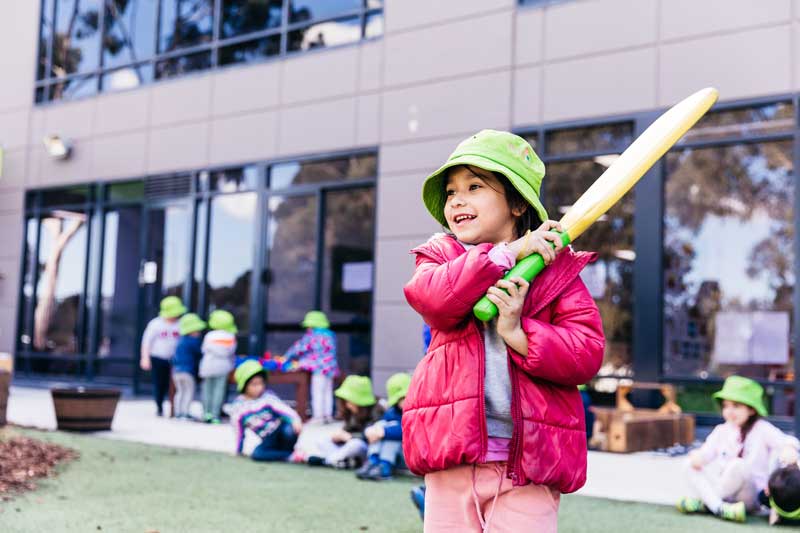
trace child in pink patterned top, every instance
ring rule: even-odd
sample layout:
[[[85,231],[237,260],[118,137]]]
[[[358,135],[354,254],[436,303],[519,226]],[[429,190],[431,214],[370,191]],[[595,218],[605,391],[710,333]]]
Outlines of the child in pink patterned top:
[[[330,329],[330,324],[325,314],[320,311],[309,311],[301,325],[307,329],[305,334],[289,348],[285,355],[287,359],[297,359],[300,369],[312,372],[311,384],[312,422],[326,422],[332,420],[333,414],[333,380],[339,373],[336,351],[336,336]]]

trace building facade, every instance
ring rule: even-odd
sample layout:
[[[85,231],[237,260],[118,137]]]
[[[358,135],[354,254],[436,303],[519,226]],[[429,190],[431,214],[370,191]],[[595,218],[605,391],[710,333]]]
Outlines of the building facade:
[[[0,5],[4,82],[0,87],[0,145],[4,152],[0,192],[0,349],[14,353],[19,375],[138,383],[138,335],[163,295],[178,294],[201,315],[222,307],[237,317],[241,353],[281,352],[301,332],[298,323],[306,309],[321,308],[329,314],[339,335],[340,363],[347,372],[370,373],[380,387],[391,372],[412,370],[422,356],[421,321],[403,300],[402,287],[414,269],[409,249],[439,230],[419,201],[422,181],[464,137],[482,128],[510,129],[529,139],[548,166],[542,196],[554,219],[667,107],[702,86],[717,86],[722,97],[715,109],[650,171],[639,185],[574,245],[600,254],[583,276],[603,314],[608,345],[598,390],[622,376],[679,382],[684,406],[698,412],[712,411],[707,392],[734,371],[767,383],[772,413],[780,423],[795,420],[798,293],[796,289],[798,118],[800,87],[800,0],[597,0],[544,2],[533,0],[47,0]]]

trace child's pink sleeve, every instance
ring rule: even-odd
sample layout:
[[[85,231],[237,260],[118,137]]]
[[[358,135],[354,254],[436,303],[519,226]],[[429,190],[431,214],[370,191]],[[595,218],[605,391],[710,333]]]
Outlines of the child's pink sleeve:
[[[454,328],[470,314],[474,305],[503,275],[503,269],[490,259],[489,255],[492,245],[487,243],[478,245],[454,259],[443,263],[439,263],[422,254],[417,254],[415,274],[403,290],[410,305],[415,309],[432,328],[445,330]]]
[[[509,249],[506,243],[501,243],[501,244],[494,246],[488,253],[489,258],[496,264],[506,271],[510,270],[516,263],[516,254],[510,249]]]
[[[508,351],[515,363],[531,376],[547,380],[558,384],[576,386],[588,382],[597,372],[602,362],[605,344],[602,322],[597,306],[579,276],[569,285],[553,303],[551,323],[522,316],[521,325],[528,338],[528,354],[519,354],[509,347]]]

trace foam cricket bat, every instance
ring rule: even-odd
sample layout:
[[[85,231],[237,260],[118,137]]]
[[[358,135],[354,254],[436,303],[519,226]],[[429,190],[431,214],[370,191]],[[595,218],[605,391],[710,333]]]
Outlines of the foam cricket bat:
[[[565,246],[572,242],[621,198],[653,165],[671,147],[708,111],[718,98],[718,91],[714,88],[705,88],[695,93],[673,106],[647,128],[565,213],[560,222],[564,232],[560,235]],[[536,253],[520,260],[503,278],[520,277],[530,282],[546,267],[540,254]],[[474,305],[473,312],[480,321],[488,321],[497,315],[498,309],[485,295]]]

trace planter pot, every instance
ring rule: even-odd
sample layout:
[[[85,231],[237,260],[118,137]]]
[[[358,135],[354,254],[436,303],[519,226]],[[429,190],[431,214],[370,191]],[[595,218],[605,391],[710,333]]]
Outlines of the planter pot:
[[[82,387],[76,388],[61,388],[51,389],[58,429],[69,431],[93,431],[110,430],[118,401],[120,396],[120,391],[115,389],[86,389]]]
[[[11,379],[11,373],[0,370],[0,426],[4,426],[6,422],[7,404]]]

